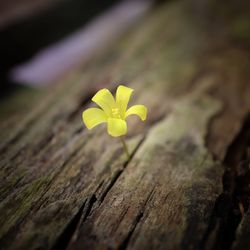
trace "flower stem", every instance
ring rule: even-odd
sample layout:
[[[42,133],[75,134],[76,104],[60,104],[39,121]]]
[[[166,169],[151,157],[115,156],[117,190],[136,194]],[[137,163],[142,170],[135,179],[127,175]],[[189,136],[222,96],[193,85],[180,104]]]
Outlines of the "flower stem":
[[[128,160],[130,159],[130,156],[127,145],[123,137],[120,137],[121,141],[123,145],[124,150],[127,156]]]

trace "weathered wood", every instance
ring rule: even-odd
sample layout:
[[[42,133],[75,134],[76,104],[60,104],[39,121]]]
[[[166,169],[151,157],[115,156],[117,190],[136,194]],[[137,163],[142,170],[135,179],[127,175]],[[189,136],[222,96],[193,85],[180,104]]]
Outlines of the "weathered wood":
[[[249,217],[250,212],[249,208],[250,200],[250,168],[249,170],[250,162],[250,116],[248,116],[246,120],[245,125],[242,129],[238,142],[238,151],[241,151],[236,155],[240,160],[237,162],[239,163],[236,168],[235,196],[237,199],[240,206],[240,211],[243,215],[242,220],[239,225],[236,231],[236,238],[233,244],[233,249],[249,249],[250,247],[249,232],[250,234],[250,226],[249,222],[250,216]]]
[[[236,238],[236,242],[234,244],[232,249],[234,250],[249,249],[250,247],[250,242],[249,238],[250,230],[249,224],[250,226],[250,221],[249,210],[248,212],[244,217],[242,221],[240,227],[239,225],[238,233]]]
[[[242,133],[243,125],[250,110],[249,65],[249,54],[247,48],[232,44],[227,34],[212,36],[201,21],[192,16],[184,2],[172,2],[157,9],[104,54],[96,58],[88,65],[74,72],[59,86],[52,88],[19,123],[11,127],[4,126],[4,131],[1,135],[0,230],[0,245],[5,249],[188,249],[210,249],[221,246],[220,238],[228,236],[222,232],[225,225],[230,225],[228,218],[236,218],[231,213],[232,204],[240,205],[235,200],[235,167],[241,158],[243,149],[236,150],[232,145],[238,145],[237,139]],[[149,116],[146,124],[134,119],[129,119],[129,133],[127,138],[132,156],[128,162],[119,141],[111,138],[107,135],[105,126],[87,132],[81,121],[81,113],[87,106],[92,106],[90,99],[99,88],[108,87],[114,91],[117,82],[126,83],[136,90],[132,102],[145,104],[149,110]],[[245,214],[241,224],[248,222]],[[222,183],[223,178],[231,181]],[[225,245],[230,246],[230,239]]]

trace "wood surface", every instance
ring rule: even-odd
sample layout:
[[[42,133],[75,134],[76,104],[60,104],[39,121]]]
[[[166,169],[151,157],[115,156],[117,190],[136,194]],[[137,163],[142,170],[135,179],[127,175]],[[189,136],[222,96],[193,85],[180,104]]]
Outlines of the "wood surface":
[[[87,65],[80,66],[59,84],[48,89],[35,100],[31,100],[25,111],[18,111],[1,117],[0,153],[0,249],[185,249],[243,249],[250,244],[249,231],[249,151],[250,139],[249,124],[250,98],[248,38],[243,37],[222,22],[211,28],[201,15],[195,15],[186,2],[172,1],[156,8],[122,37],[120,41],[95,58]],[[90,131],[85,128],[81,120],[82,111],[91,106],[95,106],[91,101],[92,96],[101,88],[106,87],[114,92],[119,83],[133,87],[135,91],[130,104],[145,104],[149,110],[147,122],[143,123],[135,117],[128,118],[129,132],[126,138],[131,156],[128,161],[119,140],[107,136],[105,124]]]

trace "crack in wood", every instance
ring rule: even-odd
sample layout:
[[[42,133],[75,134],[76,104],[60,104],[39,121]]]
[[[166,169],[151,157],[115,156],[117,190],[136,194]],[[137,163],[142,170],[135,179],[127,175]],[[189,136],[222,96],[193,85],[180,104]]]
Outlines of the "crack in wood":
[[[92,209],[97,200],[96,195],[94,194],[90,197],[87,208],[83,217],[83,218],[82,222],[85,222],[90,215],[91,215]]]
[[[117,230],[121,224],[123,220],[127,214],[128,210],[129,210],[129,206],[127,206],[121,214],[121,215],[118,221],[117,222],[112,228],[110,235],[114,235]]]
[[[223,177],[223,193],[220,194],[215,203],[212,215],[211,214],[210,222],[201,243],[201,249],[205,249],[208,244],[210,236],[216,231],[216,238],[211,249],[216,249],[227,250],[231,249],[232,245],[235,240],[236,231],[244,214],[244,212],[248,210],[250,202],[250,189],[249,191],[250,173],[249,165],[250,163],[250,155],[249,151],[250,147],[250,113],[246,118],[240,131],[232,143],[228,148],[227,153],[224,159],[225,171]]]
[[[35,211],[39,211],[39,210],[42,206],[44,201],[43,198],[49,190],[52,184],[59,175],[60,173],[60,171],[58,171],[52,178],[41,195],[38,203],[37,203],[29,210]],[[13,234],[14,236],[19,229],[20,229],[21,225],[29,216],[29,211],[27,211],[27,212],[23,217],[23,218],[18,221],[15,226],[15,227],[10,229],[6,234],[2,236],[1,241],[5,242],[4,241],[5,238],[11,238]],[[63,164],[61,167],[62,170],[72,159],[78,152],[79,151],[74,151],[70,156]],[[73,219],[71,221],[75,219],[73,217]],[[68,230],[67,228],[64,230]],[[59,249],[61,248],[56,248]],[[80,209],[81,211],[81,208]],[[69,223],[70,225],[70,222]]]
[[[101,205],[108,193],[114,185],[117,180],[131,160],[132,160],[134,156],[145,139],[145,137],[143,137],[133,151],[130,158],[123,164],[123,168],[119,170],[111,180],[109,184],[100,197],[101,198],[97,198],[95,194],[92,194],[90,198],[84,201],[83,205],[82,205],[77,213],[71,220],[68,225],[60,235],[58,239],[52,249],[54,250],[58,249],[62,250],[67,249],[67,247],[77,239],[77,237],[79,229],[84,222],[90,217],[94,210]],[[96,208],[95,205],[98,200],[98,204]],[[99,185],[99,186],[103,184],[103,180]],[[152,193],[152,191],[149,196],[151,197]]]
[[[139,148],[145,140],[146,137],[144,136],[138,144],[131,154],[129,159],[123,164],[123,168],[118,170],[115,174],[113,178],[111,180],[109,184],[102,194],[101,195],[99,201],[100,201],[99,204],[101,204],[104,200],[109,192],[112,188],[120,176],[124,171],[129,163],[131,161],[138,150]]]
[[[56,241],[54,245],[51,249],[54,250],[60,249],[61,250],[67,249],[67,247],[69,244],[79,224],[79,222],[82,216],[82,214],[87,202],[87,200],[85,200],[79,210],[71,220],[63,231],[60,235]],[[88,212],[88,209],[87,210]]]
[[[118,248],[119,250],[123,250],[127,249],[127,247],[134,232],[137,226],[141,220],[144,214],[142,213],[144,212],[140,212],[136,217],[134,221],[133,220],[133,225],[128,234],[121,244]]]
[[[11,192],[17,188],[19,186],[20,182],[24,180],[25,178],[25,176],[23,176],[19,178],[20,179],[13,184],[12,189],[9,189],[5,191],[3,189],[0,197],[0,201],[2,201],[11,194]],[[50,133],[46,138],[37,144],[41,147],[39,151],[42,151],[43,148],[47,148],[44,145],[49,143],[56,137],[55,133]],[[42,153],[41,155],[38,151],[39,146],[35,146],[33,151],[32,153],[34,156],[37,162],[43,165],[45,164],[45,162],[43,159],[44,154]],[[64,166],[66,166],[74,156],[75,156],[78,151],[77,150],[71,154],[67,160],[63,163],[61,167],[63,171]],[[83,131],[83,126],[82,126],[72,133],[72,140],[75,138],[77,138],[79,133]],[[60,173],[58,171],[49,184],[53,182],[57,177]],[[58,151],[56,151],[51,154],[51,159],[58,154]],[[22,147],[18,153],[19,154],[24,147]],[[47,188],[45,192],[46,193],[47,192],[49,188]],[[49,160],[46,164],[49,164],[50,161]],[[42,195],[41,199],[43,197]]]
[[[155,192],[155,186],[154,186],[147,197],[140,212],[136,217],[132,224],[133,225],[129,232],[128,233],[126,237],[122,242],[118,248],[119,250],[123,250],[127,249],[128,246],[131,240],[133,234],[136,228],[140,222],[145,213],[145,209],[148,203],[154,194]]]
[[[97,199],[95,194],[94,193],[91,197],[85,200],[80,208],[76,214],[70,221],[66,227],[63,231],[59,236],[55,244],[52,248],[52,250],[56,250],[58,249],[63,250],[67,249],[68,244],[69,245],[76,240],[78,233],[80,227],[83,222],[85,222],[90,215],[93,207]]]

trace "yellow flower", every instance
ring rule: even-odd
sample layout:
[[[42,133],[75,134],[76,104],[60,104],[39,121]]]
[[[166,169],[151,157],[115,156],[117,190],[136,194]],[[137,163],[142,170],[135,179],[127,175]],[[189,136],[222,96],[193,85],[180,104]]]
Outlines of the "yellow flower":
[[[103,123],[107,123],[107,129],[109,134],[114,137],[118,137],[127,134],[127,127],[126,118],[130,115],[138,115],[142,121],[146,120],[147,112],[147,108],[143,105],[135,105],[127,109],[128,102],[133,91],[134,90],[128,87],[121,85],[117,88],[116,95],[116,101],[108,89],[102,89],[96,93],[92,99],[92,101],[99,105],[102,108],[90,108],[84,111],[82,114],[83,121],[88,129],[91,129],[97,125]]]

